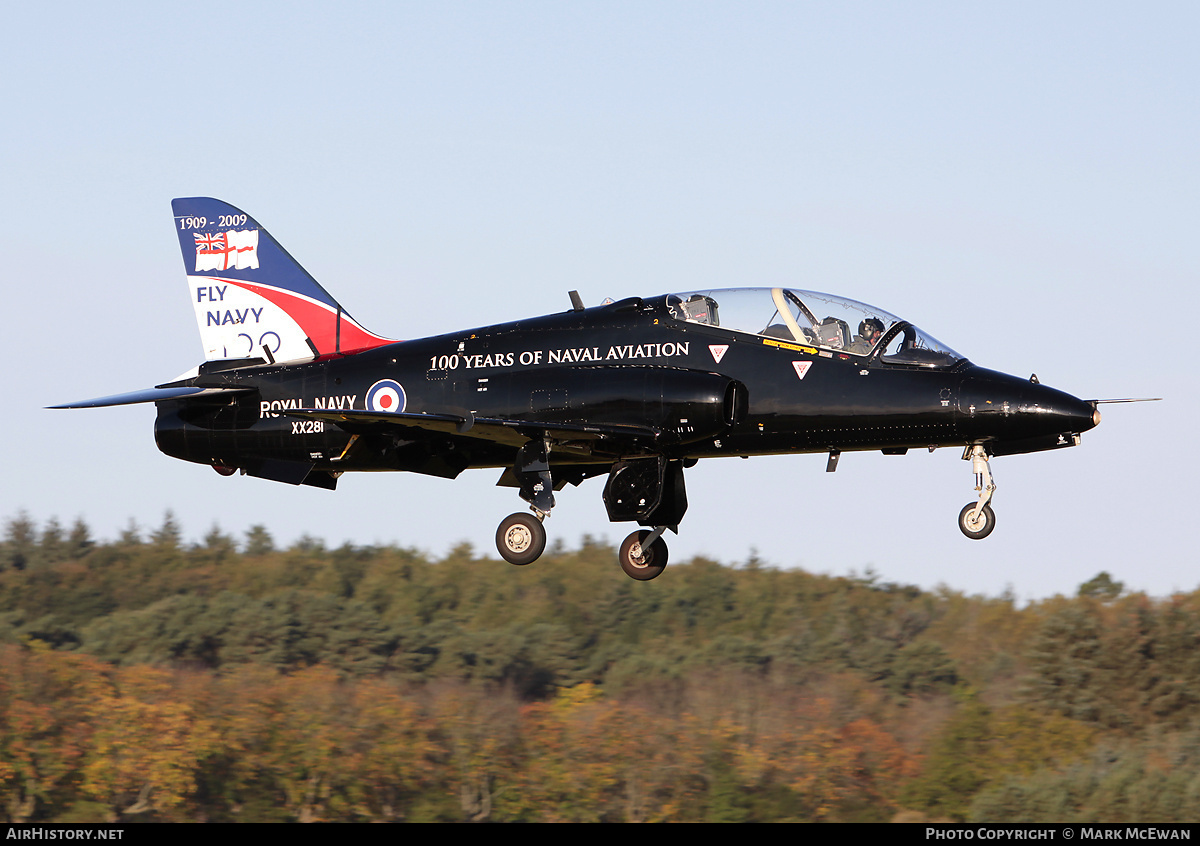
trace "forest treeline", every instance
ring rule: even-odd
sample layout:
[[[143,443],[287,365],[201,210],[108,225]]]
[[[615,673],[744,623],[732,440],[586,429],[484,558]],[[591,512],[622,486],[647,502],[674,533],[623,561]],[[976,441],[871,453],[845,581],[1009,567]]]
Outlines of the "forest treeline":
[[[636,583],[621,575],[611,548],[585,538],[578,549],[554,548],[533,566],[516,568],[462,546],[436,560],[410,548],[348,545],[331,550],[309,536],[282,550],[260,525],[238,540],[214,528],[199,543],[186,544],[171,514],[152,532],[132,526],[111,542],[95,541],[84,522],[38,524],[22,513],[7,521],[0,549],[0,796],[7,821],[887,821],[1194,821],[1200,818],[1200,591],[1158,599],[1131,593],[1103,572],[1067,596],[1018,607],[1011,596],[989,598],[888,583],[873,575],[834,577],[773,568],[753,559],[733,567],[700,558],[674,564],[656,582]]]

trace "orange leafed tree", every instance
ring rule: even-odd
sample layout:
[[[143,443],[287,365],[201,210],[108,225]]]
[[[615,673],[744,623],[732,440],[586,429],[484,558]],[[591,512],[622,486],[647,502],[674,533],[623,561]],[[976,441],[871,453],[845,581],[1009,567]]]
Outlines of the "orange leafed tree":
[[[40,644],[30,648],[0,645],[0,790],[3,794],[5,813],[11,822],[30,820],[39,809],[61,802],[62,795],[72,792],[78,785],[83,758],[91,743],[92,724],[83,705],[91,698],[101,695],[109,686],[105,674],[108,665],[85,656],[56,654]]]
[[[566,690],[553,702],[529,705],[522,709],[521,733],[523,742],[521,806],[527,818],[545,821],[663,821],[679,819],[702,786],[696,777],[700,769],[699,746],[686,736],[691,720],[667,719],[639,707],[601,698],[595,686],[585,683]]]
[[[110,806],[115,819],[117,814],[135,814],[153,810],[167,816],[183,805],[196,789],[196,776],[202,761],[216,749],[218,737],[210,721],[197,713],[189,704],[176,700],[169,672],[142,665],[115,671],[112,685],[98,690],[85,703],[85,711],[94,727],[82,774],[81,793]]]

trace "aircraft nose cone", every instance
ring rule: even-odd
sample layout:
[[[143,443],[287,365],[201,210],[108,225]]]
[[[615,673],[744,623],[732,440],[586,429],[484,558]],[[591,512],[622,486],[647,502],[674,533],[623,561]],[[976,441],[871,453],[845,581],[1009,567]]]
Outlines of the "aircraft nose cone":
[[[1100,421],[1100,414],[1092,404],[1065,392],[1018,377],[989,371],[980,371],[964,379],[959,396],[959,410],[966,432],[977,437],[1026,438],[1063,433],[1081,433],[1095,427]]]
[[[1080,433],[1092,429],[1099,423],[1100,415],[1092,404],[1062,391],[1040,385],[1031,387],[1036,389],[1023,395],[1025,412],[1040,417],[1053,429]]]
[[[1056,392],[1069,400],[1070,406],[1065,412],[1068,418],[1075,422],[1074,431],[1081,432],[1087,431],[1099,425],[1101,418],[1099,411],[1092,403],[1062,392]]]

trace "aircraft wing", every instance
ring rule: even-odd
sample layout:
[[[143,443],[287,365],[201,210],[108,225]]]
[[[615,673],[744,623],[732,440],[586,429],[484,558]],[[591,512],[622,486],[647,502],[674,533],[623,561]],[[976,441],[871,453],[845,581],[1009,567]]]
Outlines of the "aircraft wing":
[[[620,438],[649,444],[658,438],[660,432],[653,427],[621,424],[590,424],[490,418],[476,418],[468,412],[454,413],[397,413],[357,410],[287,409],[278,413],[293,417],[326,421],[352,433],[393,431],[448,435],[519,447],[532,438],[548,435],[559,440],[597,440],[605,438]]]

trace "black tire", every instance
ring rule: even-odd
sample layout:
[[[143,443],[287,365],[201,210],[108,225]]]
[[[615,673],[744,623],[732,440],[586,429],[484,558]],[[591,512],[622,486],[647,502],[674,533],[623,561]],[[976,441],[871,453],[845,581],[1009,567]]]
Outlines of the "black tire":
[[[958,520],[959,528],[966,537],[975,540],[981,540],[987,537],[995,528],[996,518],[993,510],[989,504],[985,504],[979,517],[973,522],[969,519],[977,504],[973,502],[966,505],[960,512]]]
[[[547,537],[545,529],[540,520],[528,513],[514,513],[505,518],[499,525],[496,536],[496,546],[502,558],[513,565],[524,566],[538,559],[545,549]]]
[[[624,572],[633,579],[643,581],[654,579],[662,573],[668,562],[668,552],[666,542],[660,536],[647,550],[641,547],[642,540],[650,535],[650,531],[640,530],[632,533],[620,544],[619,561]],[[640,553],[635,556],[635,549]]]

